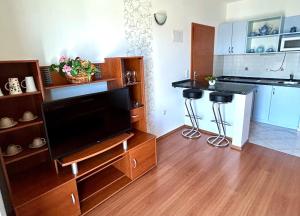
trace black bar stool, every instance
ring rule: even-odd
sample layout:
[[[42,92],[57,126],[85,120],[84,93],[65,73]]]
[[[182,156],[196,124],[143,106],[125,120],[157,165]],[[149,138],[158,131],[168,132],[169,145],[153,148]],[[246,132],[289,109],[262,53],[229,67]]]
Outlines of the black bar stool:
[[[183,96],[185,99],[185,104],[188,114],[189,117],[192,124],[192,128],[183,130],[182,132],[182,136],[191,139],[199,138],[201,135],[197,121],[198,117],[196,116],[192,106],[192,101],[195,100],[202,98],[203,92],[202,90],[196,89],[185,89],[187,90],[183,90]]]
[[[209,137],[207,140],[208,143],[216,147],[227,147],[230,143],[228,139],[226,138],[226,134],[225,125],[229,125],[227,122],[223,121],[222,114],[221,116],[220,106],[223,104],[231,103],[233,98],[233,94],[222,92],[211,92],[209,98],[210,96],[210,101],[213,101],[212,108],[215,120],[212,121],[216,123],[218,130],[218,135]]]

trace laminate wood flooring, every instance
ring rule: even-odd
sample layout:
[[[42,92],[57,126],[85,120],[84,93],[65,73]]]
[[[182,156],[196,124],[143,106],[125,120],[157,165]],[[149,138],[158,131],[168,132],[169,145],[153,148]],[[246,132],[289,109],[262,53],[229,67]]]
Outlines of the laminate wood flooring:
[[[199,140],[188,140],[182,137],[179,131],[164,138],[158,142],[158,166],[105,202],[87,215],[92,216],[176,216],[194,215],[205,216],[221,215],[226,216],[242,216],[246,215],[253,216],[300,216],[300,158],[252,144],[247,144],[242,152],[228,148],[222,149],[215,148],[206,144],[207,135],[203,135]]]

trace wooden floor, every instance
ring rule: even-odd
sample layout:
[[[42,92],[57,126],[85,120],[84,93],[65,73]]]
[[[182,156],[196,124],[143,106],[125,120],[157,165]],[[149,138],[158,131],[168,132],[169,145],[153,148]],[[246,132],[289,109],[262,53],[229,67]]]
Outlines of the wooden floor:
[[[219,149],[208,146],[205,141],[207,137],[203,135],[201,139],[194,141],[183,139],[178,131],[158,142],[158,167],[153,170],[117,194],[90,213],[89,216],[114,216],[118,215],[135,216],[157,216],[161,215],[168,216],[177,216],[191,215],[212,216],[216,215],[229,216],[262,216],[266,215],[275,216],[300,216],[300,158],[271,150],[251,144],[247,145],[242,153],[229,148]]]

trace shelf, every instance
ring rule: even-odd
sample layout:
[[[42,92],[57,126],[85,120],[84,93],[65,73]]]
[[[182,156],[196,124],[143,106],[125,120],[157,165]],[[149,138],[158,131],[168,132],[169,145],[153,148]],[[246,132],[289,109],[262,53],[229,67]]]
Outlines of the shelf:
[[[135,130],[133,131],[135,135],[130,139],[128,141],[128,150],[131,150],[137,147],[138,146],[139,146],[148,141],[154,139],[156,139],[156,135],[155,137],[154,135],[137,130]]]
[[[125,141],[132,137],[135,134],[129,133],[124,133],[104,141],[90,146],[90,147],[66,157],[65,157],[58,161],[63,167],[71,165],[71,164],[80,162],[96,156],[109,150],[121,144]]]
[[[3,157],[4,159],[5,164],[10,164],[21,160],[24,159],[28,158],[35,155],[48,151],[48,147],[46,146],[45,146],[38,149],[33,149],[27,148],[23,150],[20,154],[14,156],[8,157]]]
[[[82,177],[95,170],[99,169],[103,169],[107,166],[105,165],[109,165],[114,162],[115,162],[123,157],[126,153],[123,149],[122,147],[117,147],[115,148],[110,150],[102,154],[82,162],[78,165],[78,173],[76,177],[77,178],[78,178]]]
[[[99,191],[95,194],[87,199],[85,201],[81,202],[81,212],[83,215],[87,213],[93,209],[98,206],[102,203],[121,190],[126,186],[132,182],[128,177],[124,176],[119,179],[108,186]]]
[[[254,36],[248,36],[248,39],[256,39],[263,38],[274,37],[278,37],[281,35],[279,34],[268,34],[270,35],[266,35]]]
[[[300,34],[300,32],[287,32],[285,33],[281,33],[282,36],[289,35],[293,35]]]
[[[136,82],[134,83],[126,84],[126,86],[133,86],[141,84],[141,82]]]
[[[38,119],[31,122],[17,122],[19,123],[15,126],[11,128],[5,129],[1,129],[0,131],[0,135],[3,134],[19,130],[26,128],[35,126],[40,125],[44,124],[43,123],[43,122],[39,117]]]
[[[60,88],[70,87],[74,86],[83,85],[87,85],[96,83],[105,82],[115,81],[117,79],[113,78],[108,78],[106,79],[96,80],[86,83],[75,84],[69,83],[71,84],[58,85],[48,86],[44,88],[47,90],[48,90]]]
[[[80,202],[83,202],[101,190],[102,190],[115,182],[121,178],[125,176],[126,175],[114,167],[113,166],[109,166],[109,167],[98,173],[83,181],[78,184],[78,188],[80,200]]]
[[[41,95],[41,92],[39,91],[35,92],[29,93],[24,93],[16,95],[10,95],[0,96],[0,100],[10,99],[15,98],[27,97],[28,96]]]

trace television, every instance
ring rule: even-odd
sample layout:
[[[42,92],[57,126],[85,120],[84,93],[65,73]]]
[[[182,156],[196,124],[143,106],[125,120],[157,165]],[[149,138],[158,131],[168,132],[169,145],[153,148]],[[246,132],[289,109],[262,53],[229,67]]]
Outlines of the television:
[[[58,159],[64,157],[96,143],[100,143],[107,139],[117,135],[131,130],[130,102],[129,91],[127,87],[113,90],[74,97],[55,101],[45,102],[42,105],[42,110],[45,128],[50,154],[52,159]]]

